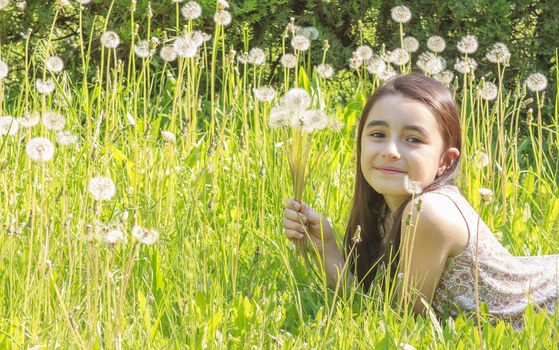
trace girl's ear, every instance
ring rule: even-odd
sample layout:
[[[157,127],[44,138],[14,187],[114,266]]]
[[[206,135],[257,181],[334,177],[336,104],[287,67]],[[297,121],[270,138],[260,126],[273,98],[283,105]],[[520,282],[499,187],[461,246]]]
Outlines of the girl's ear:
[[[446,170],[446,169],[452,165],[455,160],[459,157],[460,153],[460,152],[457,148],[451,147],[444,153],[441,159],[441,163],[439,167],[437,172],[437,176],[441,176]]]

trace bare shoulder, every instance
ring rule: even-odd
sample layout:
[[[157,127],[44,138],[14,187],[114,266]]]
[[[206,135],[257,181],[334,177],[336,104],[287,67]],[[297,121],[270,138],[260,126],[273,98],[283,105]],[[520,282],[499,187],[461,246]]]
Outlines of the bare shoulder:
[[[439,193],[426,193],[420,196],[421,202],[421,208],[419,213],[417,209],[417,199],[407,204],[404,210],[403,218],[406,218],[411,212],[412,216],[412,222],[417,222],[416,232],[419,232],[418,236],[423,236],[435,240],[440,240],[439,243],[447,247],[450,256],[454,256],[463,251],[467,244],[469,236],[468,233],[468,228],[460,212],[451,199]]]

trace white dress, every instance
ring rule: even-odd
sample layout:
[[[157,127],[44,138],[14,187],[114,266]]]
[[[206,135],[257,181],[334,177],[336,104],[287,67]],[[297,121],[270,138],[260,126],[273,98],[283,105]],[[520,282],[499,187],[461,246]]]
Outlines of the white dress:
[[[491,322],[501,319],[508,321],[517,330],[523,326],[523,314],[528,304],[532,304],[535,310],[542,309],[552,312],[559,301],[559,255],[535,256],[512,256],[500,243],[457,187],[453,185],[446,185],[432,192],[443,194],[452,200],[461,213],[468,227],[469,237],[467,246],[461,253],[448,259],[444,268],[432,302],[433,309],[439,316],[448,315],[455,317],[461,312],[475,313],[476,306],[475,299],[476,235],[479,234],[478,245],[478,284],[479,302],[486,304],[491,315],[496,317]],[[479,219],[479,233],[477,230]]]

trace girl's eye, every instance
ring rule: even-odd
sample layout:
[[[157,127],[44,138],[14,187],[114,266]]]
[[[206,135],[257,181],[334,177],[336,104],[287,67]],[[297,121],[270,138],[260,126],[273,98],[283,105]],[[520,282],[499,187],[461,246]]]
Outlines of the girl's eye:
[[[369,134],[371,135],[370,136],[376,137],[380,137],[385,136],[380,132],[373,132]]]
[[[422,143],[422,142],[419,138],[415,137],[410,137],[407,139],[411,141],[409,142],[416,143]]]

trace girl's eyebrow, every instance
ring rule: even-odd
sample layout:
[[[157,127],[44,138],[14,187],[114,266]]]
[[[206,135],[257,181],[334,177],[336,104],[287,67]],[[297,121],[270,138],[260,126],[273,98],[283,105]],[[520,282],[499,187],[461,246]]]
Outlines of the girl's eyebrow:
[[[402,129],[414,130],[425,135],[430,136],[430,134],[426,129],[421,126],[417,125],[404,125]],[[371,120],[366,126],[367,129],[372,127],[375,126],[383,126],[388,127],[388,123],[386,121],[380,120]]]

